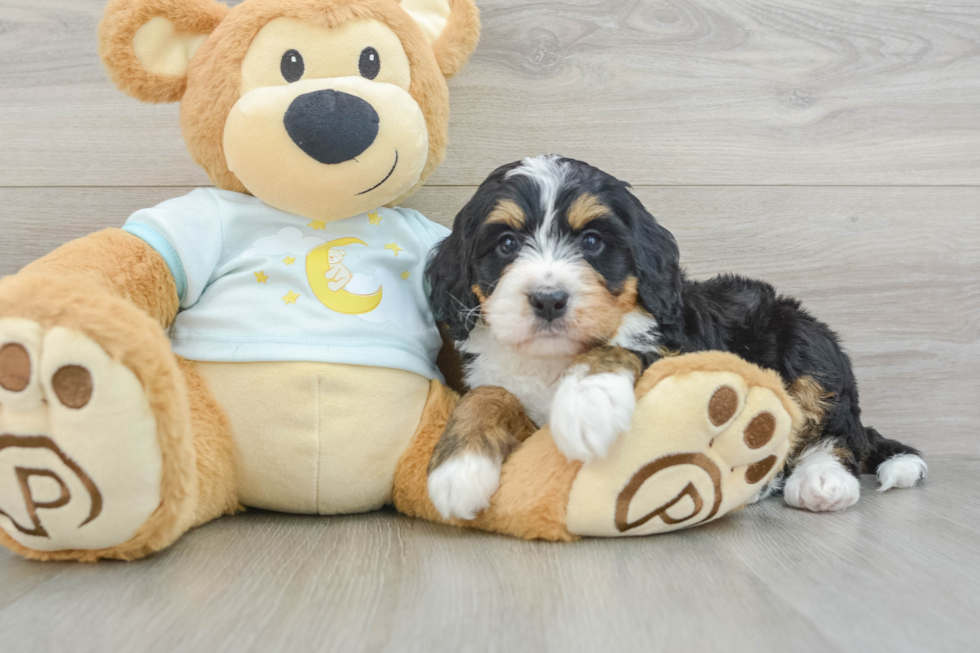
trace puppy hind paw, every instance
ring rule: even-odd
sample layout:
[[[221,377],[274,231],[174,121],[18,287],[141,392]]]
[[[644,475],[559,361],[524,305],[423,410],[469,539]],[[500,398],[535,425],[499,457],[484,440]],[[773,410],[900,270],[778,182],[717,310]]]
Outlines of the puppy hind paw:
[[[860,496],[860,484],[857,478],[842,466],[831,452],[819,451],[803,458],[786,482],[783,492],[785,502],[790,506],[815,512],[824,512],[841,511],[855,504]]]
[[[924,479],[928,471],[927,463],[919,456],[914,454],[901,454],[886,460],[879,465],[876,471],[876,475],[880,483],[879,492],[883,492],[893,488],[906,488],[914,486]]]
[[[550,425],[553,439],[559,450],[570,460],[588,462],[595,458],[604,458],[619,435],[630,428],[636,406],[634,383],[631,375],[626,373],[602,373],[586,376],[571,374],[561,382],[553,400]]]
[[[496,491],[500,480],[501,461],[492,459],[484,455],[473,453],[465,453],[447,461],[429,473],[428,480],[429,497],[439,514],[445,519],[473,520],[481,512],[489,507],[491,498]]]

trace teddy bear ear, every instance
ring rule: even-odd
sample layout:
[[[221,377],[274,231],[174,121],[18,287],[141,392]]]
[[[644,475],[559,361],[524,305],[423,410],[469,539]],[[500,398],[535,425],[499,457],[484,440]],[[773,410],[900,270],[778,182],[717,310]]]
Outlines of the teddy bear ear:
[[[451,77],[463,67],[474,50],[479,39],[480,25],[479,12],[473,0],[400,0],[400,7],[413,18],[420,27],[431,45],[443,75],[447,78]]]
[[[207,38],[228,14],[228,7],[214,0],[112,0],[107,6],[99,30],[100,56],[114,83],[124,92],[142,101],[158,103],[179,101],[185,92],[188,68],[195,53]]]

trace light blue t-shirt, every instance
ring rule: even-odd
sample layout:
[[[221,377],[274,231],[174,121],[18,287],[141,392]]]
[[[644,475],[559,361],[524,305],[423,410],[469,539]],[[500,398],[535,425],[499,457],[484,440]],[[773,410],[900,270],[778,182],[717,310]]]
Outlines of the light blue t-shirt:
[[[225,362],[287,361],[331,362],[402,369],[433,379],[442,379],[435,363],[442,342],[428,305],[423,270],[431,248],[450,232],[411,209],[382,208],[344,220],[323,223],[272,208],[257,198],[234,192],[203,188],[132,215],[123,229],[145,241],[163,256],[175,279],[181,308],[169,332],[174,352],[191,360]]]

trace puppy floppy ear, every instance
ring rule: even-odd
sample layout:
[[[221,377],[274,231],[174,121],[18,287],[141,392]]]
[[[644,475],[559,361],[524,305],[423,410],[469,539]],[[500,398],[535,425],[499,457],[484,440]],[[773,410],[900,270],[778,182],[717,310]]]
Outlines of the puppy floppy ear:
[[[480,25],[479,12],[473,0],[400,0],[400,7],[413,18],[420,27],[431,45],[442,73],[448,79],[461,70],[474,50],[479,39]]]
[[[639,302],[656,320],[668,346],[679,346],[683,331],[683,315],[682,298],[683,276],[679,263],[679,250],[672,234],[658,223],[642,204],[625,186],[619,194],[620,200],[618,209],[622,212],[632,228],[633,236],[631,247],[637,274]]]
[[[426,267],[426,279],[430,288],[430,304],[436,321],[444,323],[448,329],[450,337],[454,340],[465,340],[480,317],[480,302],[472,290],[472,272],[469,264],[471,253],[460,225],[464,209],[457,218],[456,229],[444,240],[436,248]]]
[[[99,30],[100,56],[111,78],[120,90],[144,102],[162,103],[179,101],[185,92],[188,68],[193,57],[201,45],[228,14],[228,7],[214,0],[112,0],[106,8]]]

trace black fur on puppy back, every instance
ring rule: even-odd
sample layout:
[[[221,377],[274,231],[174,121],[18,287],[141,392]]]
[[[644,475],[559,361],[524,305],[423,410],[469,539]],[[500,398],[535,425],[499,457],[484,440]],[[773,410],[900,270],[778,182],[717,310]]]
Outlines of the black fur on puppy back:
[[[619,181],[621,188],[604,198],[632,231],[631,249],[638,280],[639,303],[657,320],[665,345],[673,346],[681,340],[683,331],[683,311],[682,294],[684,279],[680,266],[678,246],[672,234],[658,223],[629,189],[629,185]]]
[[[480,302],[473,292],[474,278],[472,265],[475,255],[475,237],[485,217],[492,209],[507,172],[518,166],[520,162],[515,162],[497,168],[481,185],[473,196],[455,217],[452,233],[436,247],[426,267],[426,278],[430,286],[430,305],[437,322],[442,322],[448,327],[450,336],[455,340],[465,340],[480,318]]]

